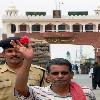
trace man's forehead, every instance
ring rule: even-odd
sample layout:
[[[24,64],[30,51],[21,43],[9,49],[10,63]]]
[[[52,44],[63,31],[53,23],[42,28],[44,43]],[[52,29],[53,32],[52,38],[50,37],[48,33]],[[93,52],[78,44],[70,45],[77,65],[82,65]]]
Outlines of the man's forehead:
[[[68,69],[68,66],[64,65],[51,65],[50,70],[54,70],[61,69]]]
[[[13,48],[9,48],[5,49],[5,51],[12,50],[16,50]]]

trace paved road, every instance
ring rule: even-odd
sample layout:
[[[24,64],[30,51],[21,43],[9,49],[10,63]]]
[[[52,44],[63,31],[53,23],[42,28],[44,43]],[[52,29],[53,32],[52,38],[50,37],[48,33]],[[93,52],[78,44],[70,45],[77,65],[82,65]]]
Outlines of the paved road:
[[[89,76],[85,74],[86,75],[82,74],[80,74],[76,75],[75,73],[74,77],[75,81],[77,81],[80,85],[84,85],[89,87],[92,88],[92,85],[91,78],[89,78]],[[95,89],[97,90],[93,90],[96,96],[96,99],[99,100],[100,100],[100,88]]]

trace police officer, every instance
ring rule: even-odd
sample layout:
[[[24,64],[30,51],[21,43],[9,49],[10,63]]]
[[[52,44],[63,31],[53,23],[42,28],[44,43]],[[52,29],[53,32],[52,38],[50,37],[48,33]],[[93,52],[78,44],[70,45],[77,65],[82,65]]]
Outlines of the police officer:
[[[22,66],[23,60],[23,55],[19,52],[16,51],[10,43],[11,40],[15,40],[14,41],[21,39],[18,37],[10,37],[8,38],[0,41],[0,47],[4,48],[3,49],[3,52],[2,53],[5,59],[6,63],[4,65],[0,65],[0,100],[16,100],[13,93],[14,89],[13,91],[15,81],[16,71],[17,68],[20,68],[21,64]],[[34,85],[43,86],[47,85],[44,78],[45,74],[45,69],[35,65],[31,65],[30,71],[29,73],[28,84],[32,86]]]

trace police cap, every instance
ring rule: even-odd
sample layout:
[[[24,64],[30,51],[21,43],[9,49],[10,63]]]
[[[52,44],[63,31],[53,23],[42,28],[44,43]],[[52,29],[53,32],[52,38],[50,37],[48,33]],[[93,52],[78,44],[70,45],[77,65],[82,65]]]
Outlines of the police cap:
[[[11,37],[7,38],[3,40],[0,41],[0,47],[4,48],[2,49],[12,48],[14,47],[10,44],[11,40],[14,40],[16,43],[16,40],[20,40],[20,37]]]

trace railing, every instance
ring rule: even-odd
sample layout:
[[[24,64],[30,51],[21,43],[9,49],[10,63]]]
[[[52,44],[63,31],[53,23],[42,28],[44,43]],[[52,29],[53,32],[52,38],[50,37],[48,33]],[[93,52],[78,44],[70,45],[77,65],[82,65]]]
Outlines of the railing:
[[[84,30],[86,31],[80,30],[72,30],[71,32],[100,32],[100,30]],[[44,31],[18,31],[18,33],[43,33]],[[71,31],[69,30],[45,30],[46,33],[47,32],[69,32]]]

